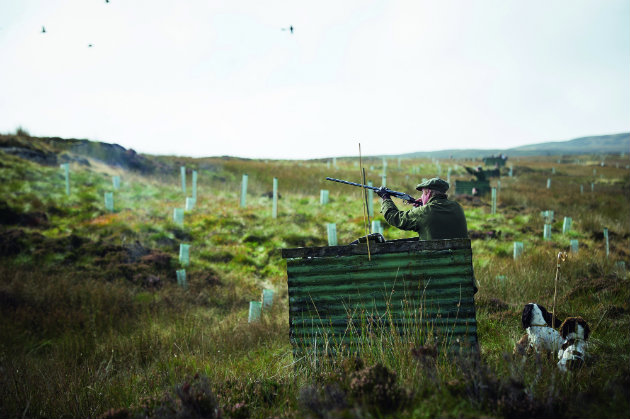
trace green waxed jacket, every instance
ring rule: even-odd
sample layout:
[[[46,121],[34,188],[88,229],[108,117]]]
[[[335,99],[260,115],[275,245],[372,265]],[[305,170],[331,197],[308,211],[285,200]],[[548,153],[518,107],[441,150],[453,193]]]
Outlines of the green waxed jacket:
[[[399,211],[394,203],[391,199],[383,200],[381,210],[384,215],[385,220],[391,225],[403,230],[416,231],[419,235],[420,240],[448,239],[457,238],[468,238],[467,224],[464,212],[461,206],[456,202],[447,199],[446,195],[440,194],[432,197],[426,205],[413,208],[407,211]]]

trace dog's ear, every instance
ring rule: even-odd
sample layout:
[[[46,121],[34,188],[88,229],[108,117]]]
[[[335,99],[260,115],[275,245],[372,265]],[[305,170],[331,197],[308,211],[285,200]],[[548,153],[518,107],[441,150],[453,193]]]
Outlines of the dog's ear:
[[[583,328],[584,330],[584,340],[587,340],[590,334],[590,329],[587,323],[583,318],[579,317],[578,316],[577,321]]]
[[[560,328],[560,333],[563,338],[566,338],[569,333],[571,333],[572,326],[573,322],[572,323],[572,318],[568,317],[570,318],[565,319]]]
[[[548,317],[549,318],[545,317],[545,318],[547,322],[551,327],[556,328],[560,327],[563,322],[556,316],[551,314],[552,313],[547,313]],[[552,317],[553,319],[553,325],[552,322]]]
[[[530,303],[526,305],[525,304],[522,315],[522,325],[524,329],[526,329],[531,326],[532,316],[533,305],[534,304]]]
[[[560,332],[563,338],[565,338],[571,333],[576,333],[578,324],[582,326],[584,330],[584,339],[587,340],[590,330],[586,322],[580,317],[569,317],[562,323]]]
[[[548,312],[544,306],[538,305],[539,308],[547,324],[552,327],[555,328],[559,327],[562,323],[557,317]]]
[[[544,306],[540,305],[538,305],[538,306],[545,321],[548,325],[551,325],[552,321],[552,317],[550,313],[548,312]]]

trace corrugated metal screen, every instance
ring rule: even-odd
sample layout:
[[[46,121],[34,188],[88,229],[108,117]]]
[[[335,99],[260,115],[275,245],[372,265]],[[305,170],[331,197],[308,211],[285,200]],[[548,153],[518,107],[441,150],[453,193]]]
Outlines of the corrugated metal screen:
[[[322,350],[333,351],[337,348],[360,350],[360,342],[369,336],[395,332],[400,336],[420,345],[428,339],[434,339],[447,345],[477,346],[477,334],[474,301],[475,290],[470,240],[466,239],[428,241],[400,240],[382,243],[370,243],[371,261],[367,255],[366,244],[313,248],[283,249],[282,255],[287,261],[291,340],[295,353]]]
[[[455,180],[455,194],[461,194],[472,195],[472,189],[476,187],[478,195],[483,195],[489,192],[491,188],[489,181],[465,181]]]
[[[500,157],[486,157],[484,158],[483,159],[484,165],[488,166],[492,166],[497,165],[501,167],[505,166],[507,160]]]

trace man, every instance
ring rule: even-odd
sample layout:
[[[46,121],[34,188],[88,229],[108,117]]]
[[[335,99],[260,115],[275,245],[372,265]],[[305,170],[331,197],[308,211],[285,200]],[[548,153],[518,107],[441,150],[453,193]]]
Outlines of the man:
[[[449,183],[439,178],[432,178],[417,185],[416,189],[422,192],[422,196],[417,201],[413,208],[407,211],[399,211],[385,189],[381,188],[377,193],[383,200],[381,210],[387,222],[391,225],[403,230],[417,231],[421,240],[468,238],[467,223],[462,207],[456,202],[447,199],[446,192],[449,188]]]
[[[465,166],[465,170],[472,175],[476,176],[476,181],[486,181],[486,175],[482,167],[480,166],[479,166],[475,169]]]

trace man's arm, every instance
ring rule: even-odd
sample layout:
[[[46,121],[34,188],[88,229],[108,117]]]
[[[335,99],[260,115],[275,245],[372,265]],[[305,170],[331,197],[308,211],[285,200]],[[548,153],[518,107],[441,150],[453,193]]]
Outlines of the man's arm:
[[[424,207],[416,207],[408,211],[399,211],[397,207],[391,199],[384,199],[381,208],[381,213],[383,213],[385,220],[391,225],[400,229],[405,230],[417,231],[418,221],[418,211],[423,212]]]

